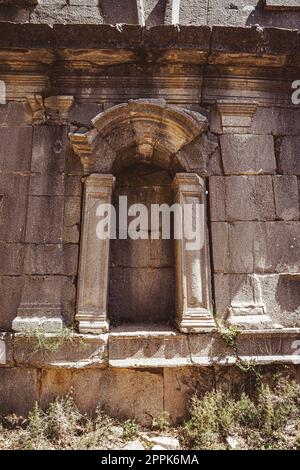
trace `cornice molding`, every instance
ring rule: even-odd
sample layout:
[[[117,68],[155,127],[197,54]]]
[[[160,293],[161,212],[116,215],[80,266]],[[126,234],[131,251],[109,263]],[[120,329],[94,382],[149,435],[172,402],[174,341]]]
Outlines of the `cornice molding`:
[[[220,116],[222,129],[224,132],[224,128],[249,127],[251,126],[252,119],[257,109],[258,103],[251,101],[240,101],[236,100],[232,101],[226,100],[217,100],[216,107]]]

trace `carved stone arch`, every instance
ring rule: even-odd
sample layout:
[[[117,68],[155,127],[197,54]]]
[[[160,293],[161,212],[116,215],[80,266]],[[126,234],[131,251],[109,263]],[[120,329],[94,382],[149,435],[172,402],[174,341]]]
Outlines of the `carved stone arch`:
[[[206,176],[206,163],[209,156],[216,148],[216,144],[208,140],[205,133],[208,127],[208,121],[203,115],[174,106],[169,105],[163,100],[134,100],[115,106],[96,116],[92,121],[93,129],[84,134],[78,133],[69,134],[74,151],[80,158],[86,175],[93,173],[116,173],[121,167],[132,163],[132,154],[135,162],[139,161],[165,168],[174,173],[179,171],[188,172],[194,172],[202,176]]]
[[[206,162],[210,154],[215,150],[216,144],[209,141],[205,133],[208,127],[207,119],[201,114],[166,104],[164,100],[133,100],[113,107],[95,117],[92,121],[93,129],[84,134],[74,133],[69,136],[75,153],[80,157],[86,177],[85,184],[78,289],[78,301],[76,318],[81,332],[97,333],[108,330],[107,298],[109,267],[109,240],[99,240],[96,235],[97,213],[98,204],[111,202],[115,176],[126,167],[139,163],[147,164],[167,170],[173,178],[174,201],[181,205],[198,203],[205,207],[206,203],[205,188]],[[211,305],[210,276],[208,238],[198,251],[187,251],[185,240],[175,240],[176,308],[176,320],[181,332],[201,332],[210,330],[215,327]]]

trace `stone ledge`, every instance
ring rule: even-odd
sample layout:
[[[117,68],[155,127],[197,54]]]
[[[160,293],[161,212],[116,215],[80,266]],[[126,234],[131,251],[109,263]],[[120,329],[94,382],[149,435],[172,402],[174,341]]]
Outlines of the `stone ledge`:
[[[0,360],[0,367],[22,366],[49,369],[56,368],[60,369],[113,368],[134,368],[138,369],[155,368],[173,368],[187,366],[231,365],[240,361],[252,361],[259,364],[285,363],[290,364],[300,364],[300,328],[284,328],[286,329],[255,330],[238,333],[232,348],[219,332],[186,335],[180,333],[173,329],[156,331],[152,330],[128,331],[119,331],[101,335],[83,335],[75,334],[73,342],[67,341],[57,350],[52,352],[37,350],[33,340],[20,333],[15,334],[5,333],[0,334],[0,345],[5,345],[6,362]],[[47,338],[58,338],[56,334],[46,334]]]
[[[72,337],[72,341],[67,340],[56,350],[51,351],[51,344],[55,345],[55,341],[60,341],[60,336],[55,334],[46,334],[45,337],[49,345],[49,350],[46,348],[38,347],[33,338],[29,338],[20,333],[16,333],[13,339],[13,357],[15,365],[28,366],[47,368],[102,368],[107,366],[107,354],[108,334],[98,335],[84,335],[76,334]]]

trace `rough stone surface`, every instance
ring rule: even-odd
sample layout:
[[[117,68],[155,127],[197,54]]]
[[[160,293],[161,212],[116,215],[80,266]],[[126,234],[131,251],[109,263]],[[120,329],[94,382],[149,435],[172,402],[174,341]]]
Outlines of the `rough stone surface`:
[[[222,135],[220,139],[222,158],[225,174],[273,174],[276,170],[276,163],[275,158],[273,136],[251,135]]]
[[[38,380],[39,372],[37,369],[25,368],[0,368],[0,392],[1,412],[7,414],[16,414],[22,416],[26,415],[34,406],[35,402],[38,401]]]
[[[1,276],[0,283],[0,329],[4,331],[11,331],[12,321],[16,317],[18,308],[21,300],[21,296],[22,288],[24,283],[24,279],[20,276]]]
[[[297,186],[297,180],[296,176],[290,176],[285,175],[273,177],[274,193],[276,209],[276,218],[280,220],[299,220],[299,194]]]
[[[26,337],[21,333],[16,333],[14,340],[14,351],[13,355],[16,365],[27,366],[29,364],[39,368],[72,368],[76,369],[95,368],[102,368],[107,366],[107,361],[108,353],[107,349],[108,343],[108,335],[88,335],[84,337],[78,335],[74,335],[59,344],[60,337],[53,334],[48,334],[47,339],[51,348],[51,344],[56,348],[52,351],[45,348],[44,350],[38,350],[34,337]],[[55,347],[57,343],[59,346]]]
[[[60,196],[29,196],[29,205],[27,217],[26,236],[26,243],[61,243],[63,238],[63,228],[64,204],[64,199]],[[43,216],[47,213],[47,217]]]
[[[127,450],[138,451],[145,450],[145,448],[139,440],[136,440],[129,443],[122,448],[123,450]]]
[[[291,136],[287,137],[283,137],[281,141],[280,147],[279,158],[279,173],[285,174],[300,175],[300,156],[299,154],[300,138],[295,136]]]
[[[184,368],[168,368],[164,369],[164,401],[165,411],[169,412],[170,419],[172,423],[180,422],[187,415],[187,410],[188,402],[192,395],[196,393],[202,394],[209,390],[212,386],[214,382],[214,373],[212,368],[194,368],[186,367]]]
[[[53,274],[70,275],[77,275],[78,255],[78,249],[77,245],[69,244],[45,244],[33,245],[29,244],[25,246],[24,274],[38,274],[42,275],[45,274],[49,275]]]
[[[0,162],[1,170],[12,171],[28,171],[30,168],[30,164],[32,140],[32,127],[16,127],[14,128],[0,127],[0,137],[1,141],[0,158]]]
[[[236,222],[232,223],[212,222],[212,241],[214,268],[216,272],[243,273],[262,272],[277,273],[299,273],[299,222],[281,222]]]
[[[227,177],[211,177],[209,181],[211,220],[216,221],[236,221],[259,220],[275,220],[275,210],[273,189],[272,176],[229,176]],[[278,205],[284,203],[278,193]],[[298,203],[298,199],[294,198],[294,204]],[[291,190],[293,194],[297,194],[292,188]]]

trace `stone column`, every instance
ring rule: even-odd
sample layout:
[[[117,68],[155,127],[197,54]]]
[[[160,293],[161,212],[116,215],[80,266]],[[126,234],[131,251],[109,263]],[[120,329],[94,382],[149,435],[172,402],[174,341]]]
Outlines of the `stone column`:
[[[79,323],[79,331],[82,333],[99,333],[107,331],[109,325],[107,317],[107,299],[108,283],[109,253],[110,239],[99,239],[96,232],[99,219],[96,212],[100,204],[111,204],[113,187],[115,179],[112,175],[104,174],[92,174],[86,178],[85,183],[83,211],[79,273],[78,292],[78,303],[76,319]]]
[[[194,173],[178,173],[173,180],[173,188],[175,192],[175,202],[181,206],[183,215],[184,212],[183,208],[185,204],[192,204],[194,209],[197,203],[202,210],[199,213],[204,215],[202,234],[202,242],[198,248],[191,250],[189,242],[184,235],[184,217],[181,217],[180,223],[183,235],[180,239],[174,240],[175,246],[176,272],[176,299],[177,323],[180,331],[185,333],[192,332],[196,333],[210,331],[215,328],[215,324],[212,313],[211,300],[210,277],[210,271],[208,247],[207,227],[205,213],[205,184],[204,180]]]

